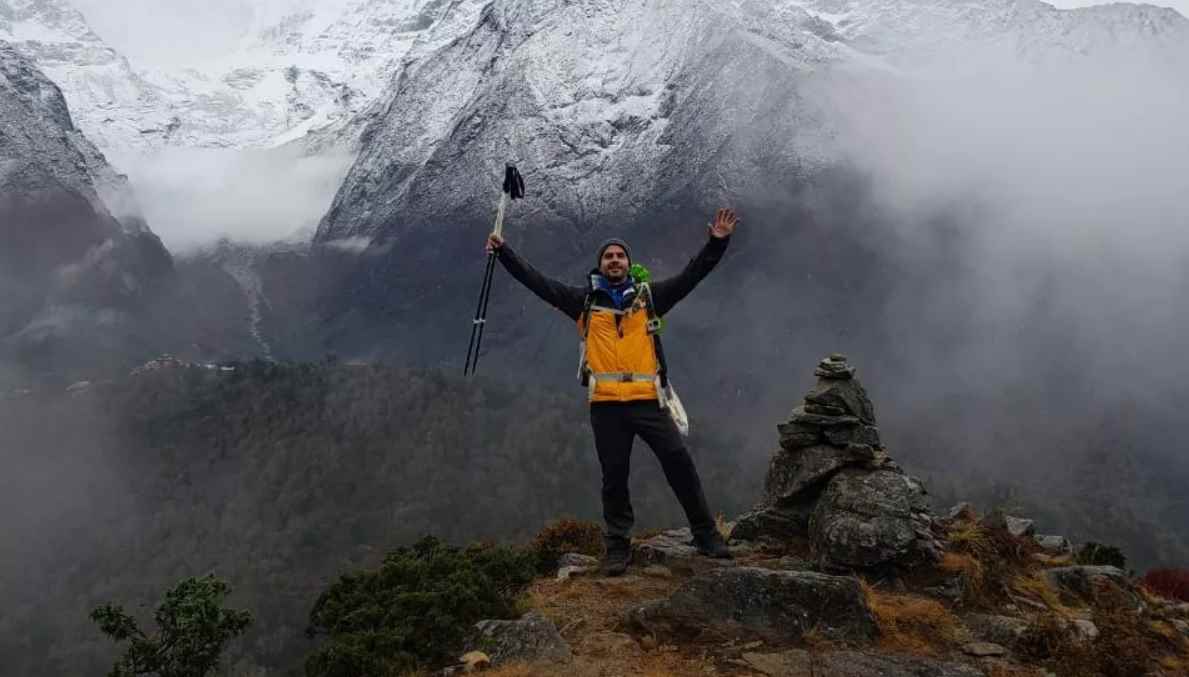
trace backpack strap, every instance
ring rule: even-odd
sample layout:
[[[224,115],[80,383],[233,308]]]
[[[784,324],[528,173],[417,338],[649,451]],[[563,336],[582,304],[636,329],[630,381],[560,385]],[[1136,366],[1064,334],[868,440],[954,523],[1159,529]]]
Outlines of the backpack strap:
[[[658,367],[659,389],[667,388],[668,384],[667,373],[667,365],[664,355],[663,346],[661,340],[661,331],[663,327],[663,319],[656,313],[650,285],[642,282],[639,286],[647,316],[647,330],[653,341]]]
[[[587,340],[589,335],[591,311],[594,298],[593,290],[587,292],[583,305],[583,310],[580,319],[582,330],[579,348],[578,380],[581,385],[589,388],[591,385],[591,372],[586,360],[586,352]]]

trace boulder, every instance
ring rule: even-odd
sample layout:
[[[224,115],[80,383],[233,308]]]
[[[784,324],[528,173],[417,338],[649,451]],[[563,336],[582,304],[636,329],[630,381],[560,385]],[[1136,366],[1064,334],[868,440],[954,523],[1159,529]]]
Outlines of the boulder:
[[[655,578],[672,578],[673,576],[672,570],[663,565],[653,564],[645,567],[642,571],[642,575]]]
[[[1072,604],[1094,601],[1104,595],[1111,596],[1134,607],[1142,606],[1142,602],[1130,577],[1121,569],[1111,566],[1101,566],[1081,565],[1048,569],[1044,573],[1047,580],[1060,594],[1064,602]]]
[[[1024,635],[1029,626],[1028,622],[1023,619],[1007,616],[984,614],[969,614],[963,618],[964,623],[976,639],[1001,645],[1010,648],[1014,647]]]
[[[461,657],[462,669],[462,673],[473,673],[488,669],[491,665],[491,660],[485,653],[477,651],[473,651],[467,653]]]
[[[629,610],[627,625],[637,631],[664,638],[700,635],[709,629],[728,636],[773,641],[796,641],[812,629],[831,639],[855,641],[873,639],[879,632],[858,579],[803,571],[772,570],[754,567],[736,567],[712,571],[689,580],[667,599],[647,603]]]
[[[696,548],[692,544],[692,534],[689,528],[685,528],[665,530],[659,534],[637,542],[633,544],[633,561],[639,564],[661,564],[675,560],[692,558],[697,556]]]
[[[817,490],[835,473],[843,468],[860,464],[873,458],[871,447],[859,447],[823,445],[816,445],[790,452],[782,450],[777,452],[771,460],[765,482],[765,504],[777,506],[794,504],[804,493]]]
[[[731,542],[771,539],[784,542],[804,539],[808,532],[809,519],[812,512],[813,502],[806,500],[792,507],[760,507],[739,516],[730,536]]]
[[[572,657],[571,649],[554,624],[538,612],[533,611],[518,620],[480,620],[475,627],[476,632],[472,643],[489,656],[493,664],[514,660],[534,661],[545,660],[568,663]]]
[[[1056,555],[1065,555],[1072,554],[1073,550],[1072,544],[1064,536],[1056,535],[1034,535],[1033,538],[1038,545],[1049,554]]]
[[[556,580],[561,581],[566,581],[573,577],[585,575],[593,572],[597,569],[594,567],[564,566],[558,569],[556,576]]]
[[[994,510],[980,521],[984,528],[1005,530],[1013,536],[1019,537],[1032,536],[1035,531],[1034,520],[1007,515],[998,510]]]
[[[558,568],[570,566],[575,567],[586,567],[597,568],[599,564],[598,558],[592,556],[576,553],[566,553],[561,556],[558,561]]]
[[[977,512],[973,504],[966,502],[961,502],[951,507],[945,514],[945,519],[950,520],[955,520],[959,519],[968,520],[972,520],[977,516]]]
[[[1001,656],[1007,654],[1007,650],[1001,645],[989,642],[972,642],[965,644],[962,648],[963,652],[970,656],[979,657]]]
[[[1079,638],[1084,641],[1091,642],[1095,640],[1099,637],[1099,630],[1095,623],[1086,619],[1075,619],[1071,622],[1075,632]]]
[[[741,660],[750,669],[772,677],[820,677],[825,674],[834,677],[869,677],[875,675],[882,677],[983,677],[984,673],[975,667],[962,664],[931,659],[868,653],[857,651],[837,651],[825,653],[795,649],[776,653],[743,653]]]
[[[931,521],[926,494],[921,484],[909,476],[887,470],[868,472],[845,470],[832,479],[818,502],[810,521],[810,539],[824,569],[870,568],[895,563],[910,564],[923,561],[934,562],[940,560],[941,546],[931,537]]]

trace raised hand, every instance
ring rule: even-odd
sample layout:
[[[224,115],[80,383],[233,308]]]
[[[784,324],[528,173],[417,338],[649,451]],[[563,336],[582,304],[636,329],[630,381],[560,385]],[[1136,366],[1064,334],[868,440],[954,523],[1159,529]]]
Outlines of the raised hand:
[[[736,215],[733,209],[721,208],[717,212],[714,222],[710,226],[711,235],[718,239],[729,237],[733,232],[738,222]]]
[[[502,247],[504,243],[504,239],[499,235],[494,232],[490,234],[486,243],[486,252],[490,254]]]

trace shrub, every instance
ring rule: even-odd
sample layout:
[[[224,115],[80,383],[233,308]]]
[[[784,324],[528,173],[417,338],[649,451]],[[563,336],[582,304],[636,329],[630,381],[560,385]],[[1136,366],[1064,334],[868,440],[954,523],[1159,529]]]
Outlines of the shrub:
[[[401,548],[387,556],[379,569],[343,576],[319,597],[311,612],[307,635],[327,634],[330,639],[305,661],[308,677],[393,676],[436,662],[443,662],[456,654],[474,623],[487,618],[505,619],[517,616],[516,602],[519,594],[535,576],[536,555],[532,552],[496,546],[451,547],[432,537],[425,537],[413,546]]]
[[[1189,603],[1189,569],[1154,569],[1146,573],[1141,580],[1141,584],[1147,589],[1153,593],[1166,598]]]
[[[1074,559],[1076,563],[1083,565],[1110,565],[1122,569],[1126,569],[1126,557],[1118,547],[1092,542],[1087,542],[1077,552]]]
[[[540,570],[548,572],[556,568],[558,558],[563,554],[573,552],[593,556],[599,556],[603,549],[602,528],[593,522],[564,518],[546,525],[535,537],[532,546],[538,557]]]
[[[154,615],[159,632],[152,637],[142,631],[135,620],[118,605],[106,604],[93,610],[89,617],[99,625],[101,630],[117,642],[129,641],[129,646],[111,670],[108,677],[121,677],[152,674],[161,677],[203,677],[214,671],[225,643],[241,634],[252,621],[248,612],[224,609],[221,604],[229,589],[226,583],[212,575],[201,578],[186,578],[170,591]]]
[[[1125,609],[1111,609],[1096,613],[1093,620],[1100,632],[1098,640],[1088,641],[1079,637],[1069,622],[1054,614],[1040,614],[1026,629],[1016,647],[1017,652],[1024,658],[1039,661],[1063,674],[1076,675],[1099,675],[1103,677],[1131,677],[1147,673],[1156,648],[1151,639],[1143,630],[1143,621],[1140,615]]]

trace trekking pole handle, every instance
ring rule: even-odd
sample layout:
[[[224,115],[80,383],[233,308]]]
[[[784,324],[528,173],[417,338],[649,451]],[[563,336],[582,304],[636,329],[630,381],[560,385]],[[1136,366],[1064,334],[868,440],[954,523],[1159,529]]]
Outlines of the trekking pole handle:
[[[497,209],[497,214],[493,233],[498,236],[502,237],[502,233],[508,198],[508,194],[503,192],[502,191]]]

